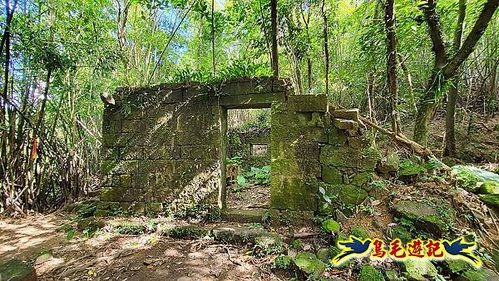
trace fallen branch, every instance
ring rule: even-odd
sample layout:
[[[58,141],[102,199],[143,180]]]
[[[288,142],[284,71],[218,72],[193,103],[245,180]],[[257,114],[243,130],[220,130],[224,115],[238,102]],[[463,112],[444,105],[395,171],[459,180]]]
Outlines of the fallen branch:
[[[437,158],[433,154],[430,149],[421,145],[416,142],[409,139],[402,134],[401,133],[397,134],[392,131],[386,129],[372,122],[368,119],[364,117],[360,116],[359,120],[370,127],[375,129],[388,136],[395,142],[399,144],[421,156],[426,159],[431,158]]]

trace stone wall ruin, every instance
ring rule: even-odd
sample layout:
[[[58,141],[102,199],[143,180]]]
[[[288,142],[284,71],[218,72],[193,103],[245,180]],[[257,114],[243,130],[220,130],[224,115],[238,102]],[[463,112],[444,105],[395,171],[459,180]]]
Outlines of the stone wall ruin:
[[[295,95],[286,80],[262,78],[257,79],[239,79],[206,85],[194,83],[166,84],[144,88],[119,88],[114,97],[117,105],[105,107],[103,122],[102,153],[101,173],[103,187],[99,209],[125,208],[141,212],[155,212],[175,209],[185,205],[214,204],[221,208],[225,207],[225,173],[227,117],[227,110],[234,108],[271,108],[270,154],[271,158],[271,193],[270,204],[272,209],[308,212],[329,211],[325,209],[358,204],[371,193],[369,183],[373,175],[378,155],[371,152],[361,132],[362,128],[356,117],[357,111],[329,110],[325,95]],[[342,206],[324,206],[320,200],[325,195],[337,197]]]

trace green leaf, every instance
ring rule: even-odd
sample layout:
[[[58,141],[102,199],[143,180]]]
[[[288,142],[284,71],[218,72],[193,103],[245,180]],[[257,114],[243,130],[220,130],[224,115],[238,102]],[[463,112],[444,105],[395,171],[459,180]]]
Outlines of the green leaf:
[[[247,184],[246,178],[244,176],[240,175],[239,175],[236,179],[237,184],[243,186]]]
[[[75,233],[75,230],[73,229],[71,229],[67,231],[66,239],[69,240],[70,240],[74,237]]]

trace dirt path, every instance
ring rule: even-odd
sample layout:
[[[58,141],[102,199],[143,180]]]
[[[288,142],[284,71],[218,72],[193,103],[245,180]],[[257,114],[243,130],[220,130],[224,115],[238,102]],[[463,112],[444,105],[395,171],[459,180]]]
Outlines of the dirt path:
[[[102,231],[91,238],[79,236],[67,241],[65,232],[55,231],[65,222],[65,218],[55,215],[37,216],[21,219],[0,219],[0,262],[15,258],[32,262],[36,270],[39,280],[281,280],[271,272],[269,265],[273,257],[269,256],[261,259],[252,256],[245,247],[220,244],[211,240],[176,240],[160,236],[154,233],[140,236],[124,235]]]
[[[44,251],[65,242],[65,234],[57,231],[64,218],[54,214],[48,215],[35,215],[20,219],[0,219],[0,263],[13,258],[24,259],[29,259],[39,254]]]

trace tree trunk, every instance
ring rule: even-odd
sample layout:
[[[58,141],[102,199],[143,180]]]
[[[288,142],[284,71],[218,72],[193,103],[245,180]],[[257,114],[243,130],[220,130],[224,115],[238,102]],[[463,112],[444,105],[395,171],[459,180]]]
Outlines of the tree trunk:
[[[308,93],[311,93],[312,91],[312,63],[310,58],[308,56],[307,61],[307,75]]]
[[[457,74],[451,79],[451,84],[448,93],[448,101],[446,111],[445,126],[445,136],[444,141],[445,143],[443,156],[449,156],[454,157],[456,154],[455,125],[455,115],[457,100],[459,80],[461,75]],[[466,0],[459,0],[459,11],[456,29],[454,39],[453,46],[454,50],[458,50],[461,46],[461,41],[463,30],[464,21],[466,12]]]
[[[327,15],[325,9],[325,0],[323,0],[322,3],[321,8],[321,12],[323,19],[323,25],[324,45],[325,66],[325,95],[328,96],[329,90],[329,76],[328,78],[329,70],[329,57],[328,36],[328,22]]]
[[[397,73],[396,69],[397,63],[396,64],[397,55],[395,27],[394,0],[387,0],[385,6],[385,25],[387,36],[387,73],[388,87],[390,98],[391,115],[392,131],[396,134],[400,134],[400,123],[399,116],[397,110],[398,96]]]
[[[216,73],[216,69],[215,50],[215,35],[214,16],[214,9],[215,1],[213,0],[211,2],[211,30],[212,36],[211,40],[212,54],[212,63],[213,77],[215,77]]]
[[[442,32],[440,27],[438,15],[436,13],[436,6],[434,1],[428,0],[428,3],[422,6],[426,21],[429,28],[430,37],[432,41],[432,49],[435,55],[435,62],[433,72],[429,81],[426,92],[420,100],[414,131],[414,140],[421,144],[426,145],[427,143],[430,121],[437,107],[440,103],[440,92],[446,82],[452,79],[457,73],[458,69],[475,48],[476,44],[483,34],[499,4],[499,0],[488,0],[485,4],[472,30],[467,37],[462,46],[451,59],[448,59],[444,43],[442,37]]]
[[[409,101],[412,114],[416,114],[417,113],[417,109],[413,88],[412,77],[407,66],[405,62],[405,58],[399,53],[397,53],[400,65],[407,81],[407,82],[409,89]]]
[[[272,54],[271,61],[273,73],[274,78],[275,77],[279,77],[278,68],[278,59],[277,26],[277,0],[271,0],[271,43],[272,47],[271,54]]]

